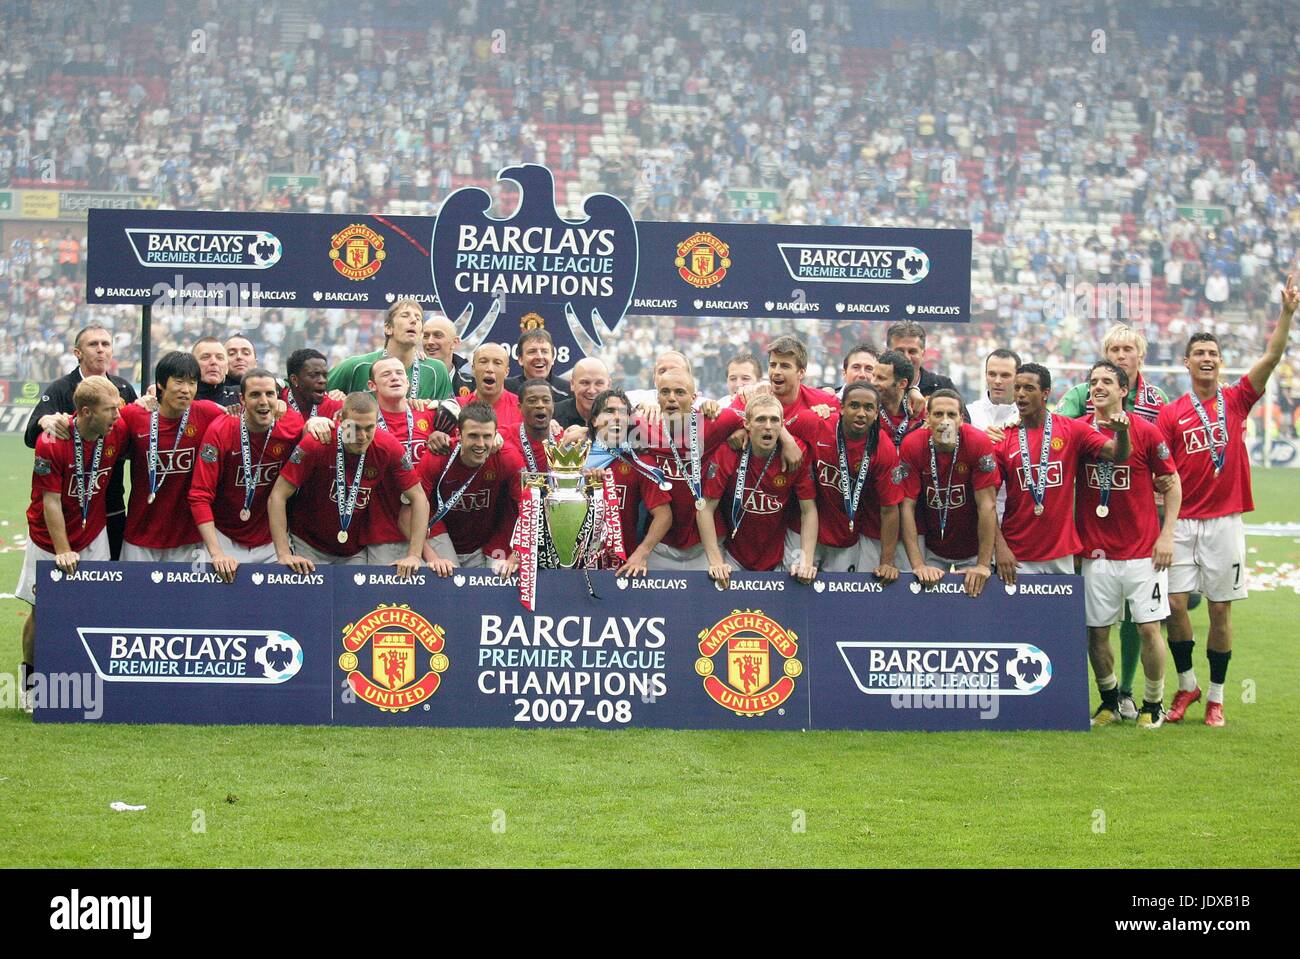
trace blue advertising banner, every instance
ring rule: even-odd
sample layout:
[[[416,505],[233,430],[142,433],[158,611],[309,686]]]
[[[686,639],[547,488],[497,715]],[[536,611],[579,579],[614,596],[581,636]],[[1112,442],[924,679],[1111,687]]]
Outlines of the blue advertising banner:
[[[928,730],[1023,729],[1088,730],[1087,648],[1082,577],[1023,576],[1013,588],[994,578],[975,602],[965,595],[962,576],[951,575],[931,588],[901,581],[883,592],[860,594],[856,602],[833,601],[871,583],[851,574],[826,574],[813,583],[820,600],[807,606],[807,631],[815,638],[809,665],[814,678],[810,725],[819,729],[924,729]]]
[[[527,164],[502,170],[498,179],[512,181],[522,190],[519,206],[509,218],[490,216],[490,194],[476,186],[449,194],[438,217],[230,212],[91,210],[88,218],[87,303],[212,305],[249,308],[283,306],[382,309],[405,297],[444,310],[468,338],[475,336],[512,346],[523,329],[545,327],[555,339],[560,370],[599,348],[628,314],[969,322],[971,231],[634,220],[622,201],[605,193],[590,195],[579,219],[563,220],[555,210],[552,174],[543,166]]]
[[[70,577],[41,562],[37,642],[38,669],[68,686],[67,677],[87,677],[94,691],[76,701],[52,695],[35,712],[41,721],[340,724],[379,726],[930,730],[971,729],[1088,729],[1081,581],[1074,577],[1028,577],[1013,596],[991,587],[976,601],[964,596],[956,576],[927,591],[915,583],[889,586],[852,574],[829,574],[807,587],[782,574],[743,574],[721,592],[700,572],[627,580],[603,571],[586,577],[567,571],[540,572],[537,611],[529,613],[518,604],[517,583],[482,570],[460,570],[444,581],[426,570],[405,583],[386,567],[336,567],[301,576],[275,566],[241,567],[235,584],[221,584],[212,573],[178,565],[85,563]],[[1034,623],[1031,633],[1008,635],[1008,623]]]
[[[322,639],[333,626],[330,585],[326,573],[299,575],[279,566],[240,566],[235,584],[223,584],[211,568],[196,570],[185,564],[81,563],[72,575],[65,575],[51,561],[38,563],[37,647],[43,676],[60,676],[63,696],[51,679],[51,695],[35,713],[36,720],[214,724],[271,723],[320,724],[330,722],[330,660]],[[69,701],[75,683],[80,696]]]

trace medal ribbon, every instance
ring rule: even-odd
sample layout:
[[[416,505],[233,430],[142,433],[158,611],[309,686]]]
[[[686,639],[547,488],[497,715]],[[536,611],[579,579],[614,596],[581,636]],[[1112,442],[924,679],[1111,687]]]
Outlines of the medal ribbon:
[[[1097,463],[1100,492],[1100,506],[1107,510],[1111,491],[1114,471],[1114,462],[1100,459]],[[1092,422],[1094,430],[1101,432],[1095,413]]]
[[[909,414],[905,406],[906,398],[904,398],[904,403],[900,405],[901,421],[897,427],[893,426],[893,421],[882,405],[878,416],[889,433],[896,447],[900,446],[910,424]]]
[[[626,553],[622,529],[621,513],[619,508],[617,486],[611,473],[607,471],[603,477],[603,492],[605,503],[605,547],[608,554],[617,558],[621,562],[626,560]]]
[[[732,532],[733,537],[739,529],[745,513],[744,501],[745,481],[752,448],[752,444],[747,444],[739,463],[736,476],[736,487],[731,506]],[[757,492],[777,451],[773,450],[768,456],[752,491]]]
[[[941,506],[939,512],[940,540],[945,539],[951,499],[952,480],[960,448],[960,430],[958,430],[956,444],[953,450],[945,487],[941,490],[938,485],[939,480],[936,448],[934,442],[933,433],[929,438],[929,446],[931,473],[936,490],[941,496]]]
[[[430,518],[429,529],[438,522],[452,509],[457,505],[482,468],[478,467],[462,485],[445,502],[442,497],[441,486],[452,465],[456,462],[459,448],[459,442],[453,448],[447,463],[444,467],[434,488],[437,512]]]
[[[521,423],[518,428],[520,442],[523,454],[526,459],[529,470],[534,473],[540,472],[536,460],[530,441],[526,433],[525,426]]]
[[[150,497],[154,496],[165,480],[165,474],[161,479],[157,477],[158,463],[159,425],[160,414],[158,410],[153,410],[150,415],[149,447],[147,461],[147,469]],[[187,407],[182,416],[178,425],[172,452],[176,451],[184,434],[192,407]]]
[[[859,467],[851,492],[848,477],[849,470],[846,439],[843,432],[843,424],[842,419],[837,428],[837,444],[839,460],[839,487],[848,521],[850,533],[854,530],[856,512],[869,469],[870,457],[864,442],[863,458]]]
[[[88,492],[85,478],[83,445],[76,424],[75,415],[72,421],[72,438],[74,443],[75,465],[77,480],[77,493],[84,526],[88,518],[89,509],[94,495],[94,486],[100,463],[104,444],[104,437],[100,437],[96,442],[91,465],[91,488]]]
[[[408,402],[405,414],[407,431],[406,438],[403,444],[409,450],[414,440],[414,422],[413,411]],[[377,420],[378,428],[384,431],[391,432],[381,409]]]
[[[340,531],[346,532],[351,522],[360,488],[366,455],[363,451],[359,456],[354,476],[345,496],[345,454],[341,428],[336,436],[336,465],[335,488],[339,517]]]
[[[690,414],[689,439],[689,453],[691,461],[691,469],[688,475],[676,447],[675,443],[669,447],[675,461],[679,473],[686,477],[694,497],[697,501],[703,499],[701,479],[701,457],[698,420],[696,411],[692,410]]]
[[[1189,393],[1192,405],[1200,420],[1206,432],[1208,446],[1210,450],[1216,475],[1221,471],[1226,457],[1226,444],[1221,447],[1216,445],[1212,428],[1206,410],[1194,392]],[[1220,387],[1216,392],[1216,405],[1217,423],[1226,438],[1227,434],[1223,393]]]
[[[292,387],[286,389],[287,397],[287,402],[290,408],[301,415],[301,410],[294,394]],[[317,416],[318,404],[313,403],[309,418]],[[382,415],[380,419],[382,424]]]
[[[241,462],[244,475],[246,488],[244,496],[244,510],[251,512],[251,507],[256,491],[254,480],[254,466],[251,459],[251,447],[246,418],[241,417],[240,424]],[[256,466],[260,467],[267,447],[272,430],[268,429]]]
[[[1052,414],[1050,410],[1045,412],[1039,463],[1039,475],[1036,483],[1033,476],[1033,464],[1030,462],[1026,427],[1022,425],[1018,428],[1018,435],[1022,464],[1025,475],[1026,485],[1032,496],[1036,506],[1041,507],[1044,503],[1047,473],[1047,469],[1052,433]]]

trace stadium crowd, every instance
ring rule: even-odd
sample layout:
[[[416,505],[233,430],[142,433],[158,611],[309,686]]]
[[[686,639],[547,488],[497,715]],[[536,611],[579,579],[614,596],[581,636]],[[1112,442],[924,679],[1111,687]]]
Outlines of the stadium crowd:
[[[1300,13],[1286,3],[1186,4],[1176,35],[1156,31],[1156,18],[1118,5],[959,2],[913,13],[817,1],[797,11],[771,1],[713,13],[673,0],[645,3],[618,20],[594,3],[504,4],[455,4],[438,15],[410,1],[182,5],[168,0],[97,0],[26,5],[0,5],[0,187],[146,191],[177,208],[433,213],[450,188],[485,184],[506,163],[537,160],[555,168],[561,206],[597,188],[627,198],[638,217],[972,228],[975,238],[971,326],[931,330],[928,360],[967,392],[978,391],[983,355],[1002,344],[1052,365],[1080,359],[1120,315],[1146,331],[1153,365],[1177,360],[1181,342],[1194,327],[1215,330],[1231,367],[1259,348],[1253,321],[1280,304],[1281,277],[1296,253]],[[135,352],[135,311],[84,305],[84,254],[76,230],[53,227],[0,248],[0,371],[44,381],[69,368],[69,335],[92,321],[110,327],[119,362]],[[615,345],[614,370],[634,379],[670,336],[696,366],[704,392],[721,393],[724,357],[740,342],[756,348],[789,328],[809,342],[814,382],[834,380],[835,358],[859,336],[855,324],[629,317]],[[331,362],[382,339],[379,323],[368,314],[302,309],[240,315],[215,310],[197,315],[155,314],[155,342],[164,350],[242,329],[273,368],[304,343],[331,344]],[[298,192],[266,189],[266,174],[287,170],[320,178]],[[771,207],[732,202],[728,189],[776,191]],[[1288,410],[1298,385],[1288,364],[1278,378]],[[1084,284],[1098,285],[1103,295],[1075,297]],[[1215,208],[1193,218],[1179,207]]]

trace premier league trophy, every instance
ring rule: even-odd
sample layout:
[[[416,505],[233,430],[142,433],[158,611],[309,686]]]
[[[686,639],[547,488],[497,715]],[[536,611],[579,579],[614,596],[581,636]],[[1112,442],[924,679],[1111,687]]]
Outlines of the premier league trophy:
[[[625,559],[617,490],[609,471],[592,471],[585,468],[591,442],[563,445],[546,441],[547,470],[522,472],[523,498],[511,545],[520,556],[520,602],[531,611],[535,606],[537,569],[592,569],[621,564]],[[588,590],[595,594],[588,579]]]

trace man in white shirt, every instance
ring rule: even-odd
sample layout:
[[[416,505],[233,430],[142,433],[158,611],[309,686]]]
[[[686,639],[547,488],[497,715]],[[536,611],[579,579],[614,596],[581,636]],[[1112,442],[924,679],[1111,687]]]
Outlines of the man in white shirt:
[[[1000,348],[991,352],[985,360],[986,394],[967,406],[971,424],[982,430],[987,430],[990,426],[1000,428],[1015,418],[1017,411],[1013,396],[1013,386],[1016,370],[1020,364],[1020,357],[1012,350]]]

